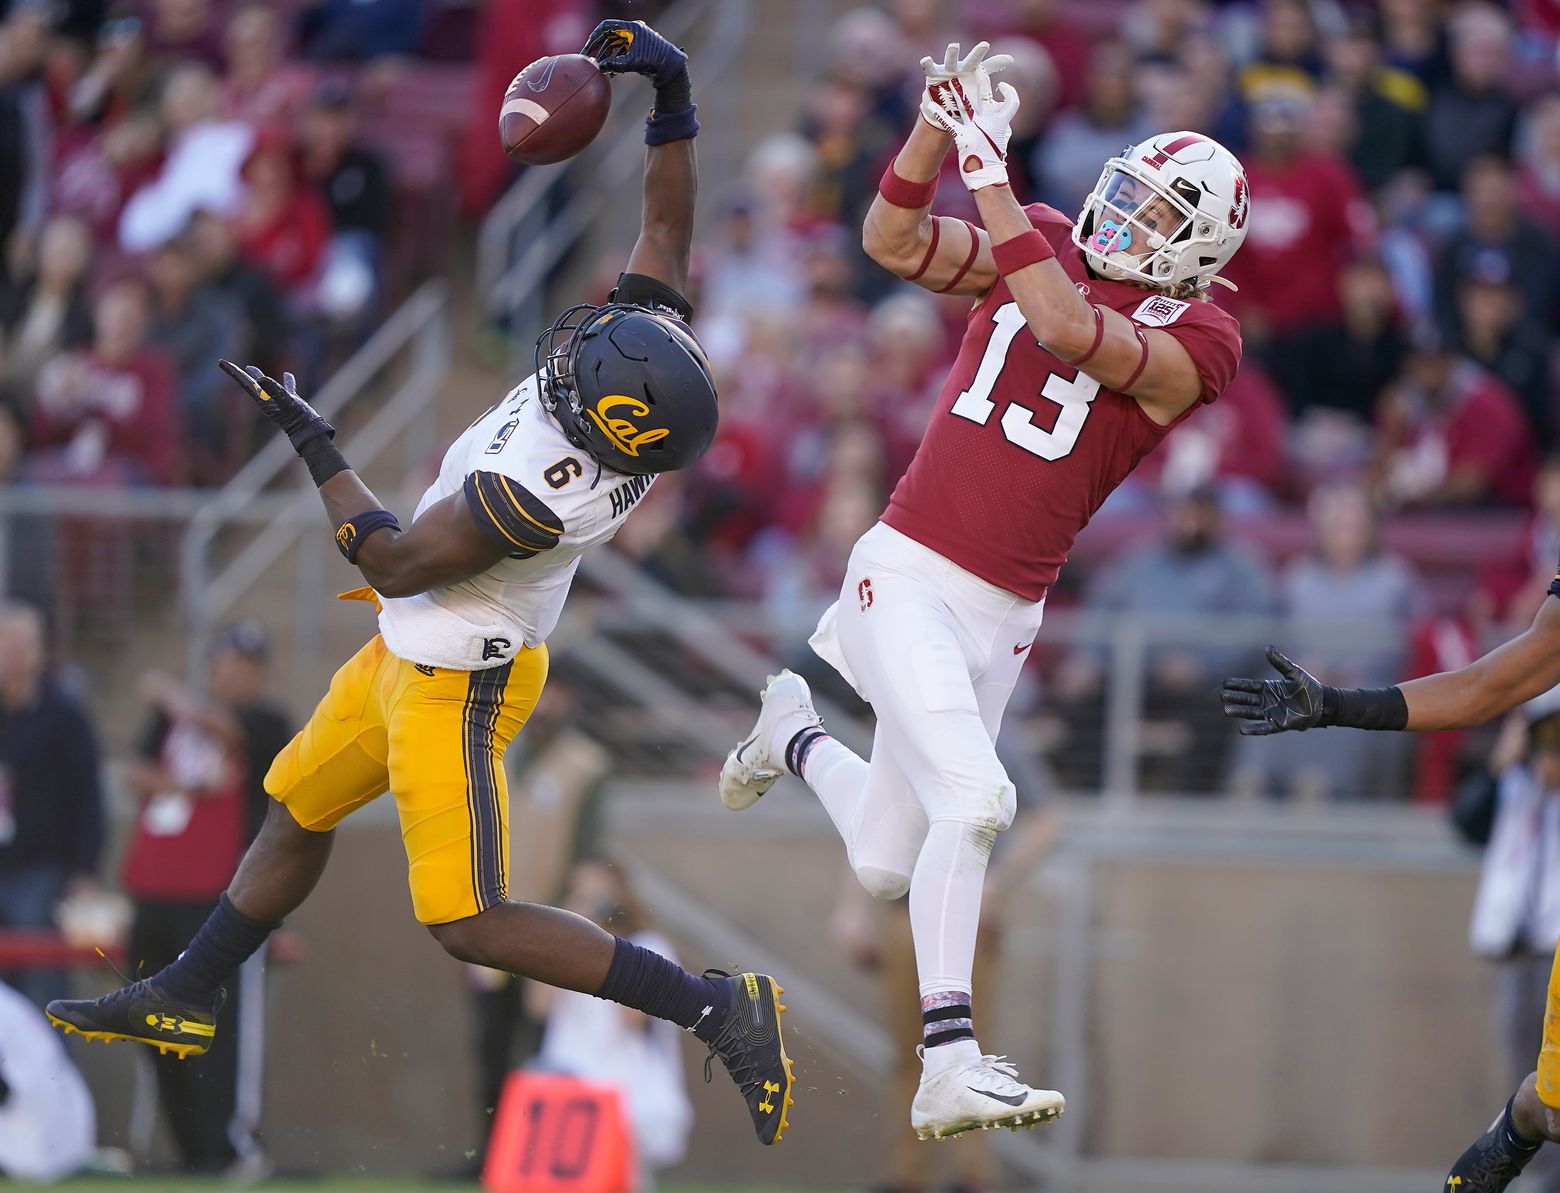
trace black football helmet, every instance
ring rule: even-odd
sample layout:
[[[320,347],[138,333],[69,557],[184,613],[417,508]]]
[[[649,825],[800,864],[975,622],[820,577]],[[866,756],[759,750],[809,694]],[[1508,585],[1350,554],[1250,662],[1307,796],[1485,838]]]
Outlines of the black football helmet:
[[[717,395],[709,366],[695,336],[679,321],[635,305],[612,303],[601,306],[582,304],[566,309],[536,343],[535,367],[540,374],[541,400],[570,440],[604,467],[632,476],[679,470],[693,464],[710,448],[718,423]]]

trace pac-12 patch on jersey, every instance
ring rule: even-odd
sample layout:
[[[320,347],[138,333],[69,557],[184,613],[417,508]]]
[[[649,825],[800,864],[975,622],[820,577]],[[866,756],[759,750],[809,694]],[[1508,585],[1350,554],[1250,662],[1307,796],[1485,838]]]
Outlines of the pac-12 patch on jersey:
[[[1132,313],[1131,318],[1135,321],[1142,324],[1162,327],[1174,322],[1185,312],[1189,305],[1187,301],[1176,299],[1161,295],[1156,295],[1145,299]]]

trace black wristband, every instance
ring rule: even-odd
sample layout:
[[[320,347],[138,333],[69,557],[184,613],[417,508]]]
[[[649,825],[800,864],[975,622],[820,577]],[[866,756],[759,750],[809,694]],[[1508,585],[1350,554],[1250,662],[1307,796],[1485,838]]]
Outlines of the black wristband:
[[[337,529],[335,537],[339,549],[348,562],[354,564],[362,542],[375,531],[388,527],[400,530],[399,522],[392,513],[382,508],[376,508],[357,515],[344,522]]]
[[[299,450],[299,454],[307,466],[317,487],[322,485],[337,473],[348,470],[349,466],[330,438],[321,435],[307,441]]]
[[[1408,716],[1406,700],[1398,686],[1374,689],[1340,689],[1324,685],[1322,692],[1322,724],[1373,730],[1399,731],[1406,728]]]

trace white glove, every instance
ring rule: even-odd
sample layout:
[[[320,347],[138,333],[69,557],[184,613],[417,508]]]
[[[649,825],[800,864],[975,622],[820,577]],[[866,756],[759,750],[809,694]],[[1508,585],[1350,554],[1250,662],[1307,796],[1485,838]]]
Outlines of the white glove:
[[[921,99],[921,113],[925,119],[939,129],[943,127],[935,118],[936,101],[931,94],[934,86],[958,79],[967,92],[990,101],[993,97],[990,75],[1009,67],[1014,59],[1010,54],[1000,54],[987,58],[990,49],[989,42],[981,41],[961,58],[958,43],[950,43],[940,64],[927,55],[919,61],[927,80]]]
[[[960,166],[960,176],[971,192],[993,185],[1005,185],[1009,182],[1006,160],[1012,120],[1020,107],[1016,91],[1007,83],[998,84],[994,97],[984,100],[970,94],[956,79],[932,87],[934,105],[927,119],[953,136]]]

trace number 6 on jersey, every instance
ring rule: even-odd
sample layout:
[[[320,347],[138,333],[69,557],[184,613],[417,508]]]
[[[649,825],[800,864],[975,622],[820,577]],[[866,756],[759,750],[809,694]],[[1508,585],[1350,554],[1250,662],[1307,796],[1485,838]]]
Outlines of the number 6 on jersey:
[[[1034,410],[1013,401],[1001,417],[1002,432],[1009,441],[1036,456],[1053,462],[1067,456],[1074,448],[1100,386],[1099,382],[1080,371],[1070,380],[1053,373],[1049,375],[1039,394],[1062,408],[1051,431],[1034,425]],[[1018,333],[1028,326],[1015,301],[1000,306],[992,316],[996,325],[970,386],[959,394],[950,412],[983,426],[988,423],[996,407],[989,397],[1006,362],[1007,353]]]

